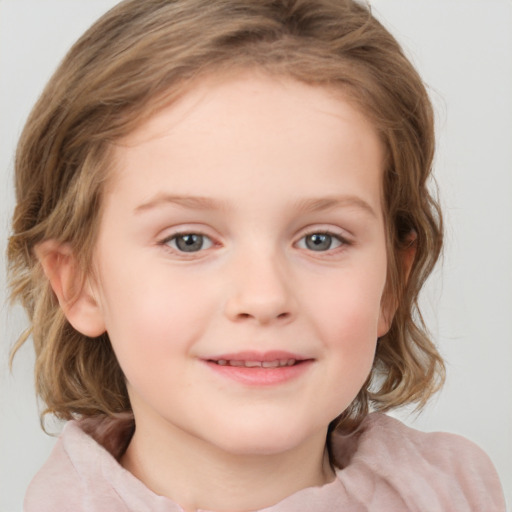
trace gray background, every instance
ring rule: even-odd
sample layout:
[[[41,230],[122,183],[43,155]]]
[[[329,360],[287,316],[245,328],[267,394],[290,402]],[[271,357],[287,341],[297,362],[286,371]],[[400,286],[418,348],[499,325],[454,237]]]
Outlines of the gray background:
[[[374,11],[402,43],[430,87],[437,113],[438,143],[436,171],[447,223],[447,240],[443,266],[434,275],[424,293],[423,302],[428,322],[448,363],[448,379],[445,389],[418,418],[403,411],[398,415],[408,423],[424,430],[444,430],[462,434],[481,445],[492,458],[501,476],[509,506],[512,499],[512,0],[371,0]],[[11,375],[7,366],[8,350],[25,325],[23,312],[6,306],[5,249],[13,203],[12,176],[13,151],[26,116],[48,78],[72,42],[100,15],[115,4],[117,0],[0,0],[0,184],[0,421],[0,512],[21,512],[23,493],[31,478],[47,457],[55,440],[41,433],[32,383],[33,353],[29,344],[20,351]]]

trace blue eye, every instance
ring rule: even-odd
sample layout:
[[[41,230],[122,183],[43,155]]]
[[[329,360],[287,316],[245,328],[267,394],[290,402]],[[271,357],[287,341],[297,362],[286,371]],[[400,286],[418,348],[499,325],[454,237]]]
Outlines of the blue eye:
[[[210,248],[213,244],[212,240],[205,235],[194,233],[185,233],[172,236],[163,242],[179,252],[188,252],[186,253],[196,252]]]
[[[305,236],[300,240],[298,244],[300,248],[305,248],[314,251],[319,252],[331,250],[340,247],[344,242],[337,236],[332,234],[326,233],[312,233]]]

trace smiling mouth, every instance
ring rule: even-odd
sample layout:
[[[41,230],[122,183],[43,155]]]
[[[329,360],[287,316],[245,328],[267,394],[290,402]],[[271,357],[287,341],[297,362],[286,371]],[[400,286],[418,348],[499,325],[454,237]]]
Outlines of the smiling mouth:
[[[266,387],[280,385],[298,378],[306,373],[311,366],[315,359],[284,351],[275,350],[268,352],[261,352],[251,351],[219,354],[215,356],[211,356],[204,360],[213,371],[224,378],[230,379],[245,386],[254,387]]]
[[[255,361],[243,360],[229,360],[225,359],[213,360],[209,360],[208,362],[214,363],[220,366],[231,366],[235,367],[256,368],[262,368],[271,369],[285,367],[290,367],[298,364],[304,361],[291,358],[289,359],[278,359],[270,361],[261,361],[253,360]]]

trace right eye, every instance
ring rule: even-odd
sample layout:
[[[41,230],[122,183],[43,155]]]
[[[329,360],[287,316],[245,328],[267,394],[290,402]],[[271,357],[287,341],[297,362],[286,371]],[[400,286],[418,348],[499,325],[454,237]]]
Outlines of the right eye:
[[[196,252],[207,249],[213,246],[213,242],[208,236],[197,233],[182,233],[171,236],[161,243],[168,246],[177,251],[189,253]]]

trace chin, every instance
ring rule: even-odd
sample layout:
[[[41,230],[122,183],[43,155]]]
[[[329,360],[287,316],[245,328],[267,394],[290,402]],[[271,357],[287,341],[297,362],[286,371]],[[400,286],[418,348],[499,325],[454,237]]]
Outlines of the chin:
[[[246,428],[241,427],[229,429],[219,432],[217,438],[214,442],[219,448],[228,453],[235,455],[258,456],[264,455],[268,456],[281,454],[299,447],[315,434],[303,430],[299,431],[295,430],[296,424],[289,425],[289,428],[283,428],[283,425],[253,425]]]
[[[235,443],[227,443],[219,447],[225,452],[237,456],[245,456],[249,457],[254,456],[269,456],[278,455],[289,451],[296,447],[293,443],[288,442],[284,443],[278,443],[273,440],[273,442],[269,443],[263,440],[252,439],[250,440],[241,440]]]

